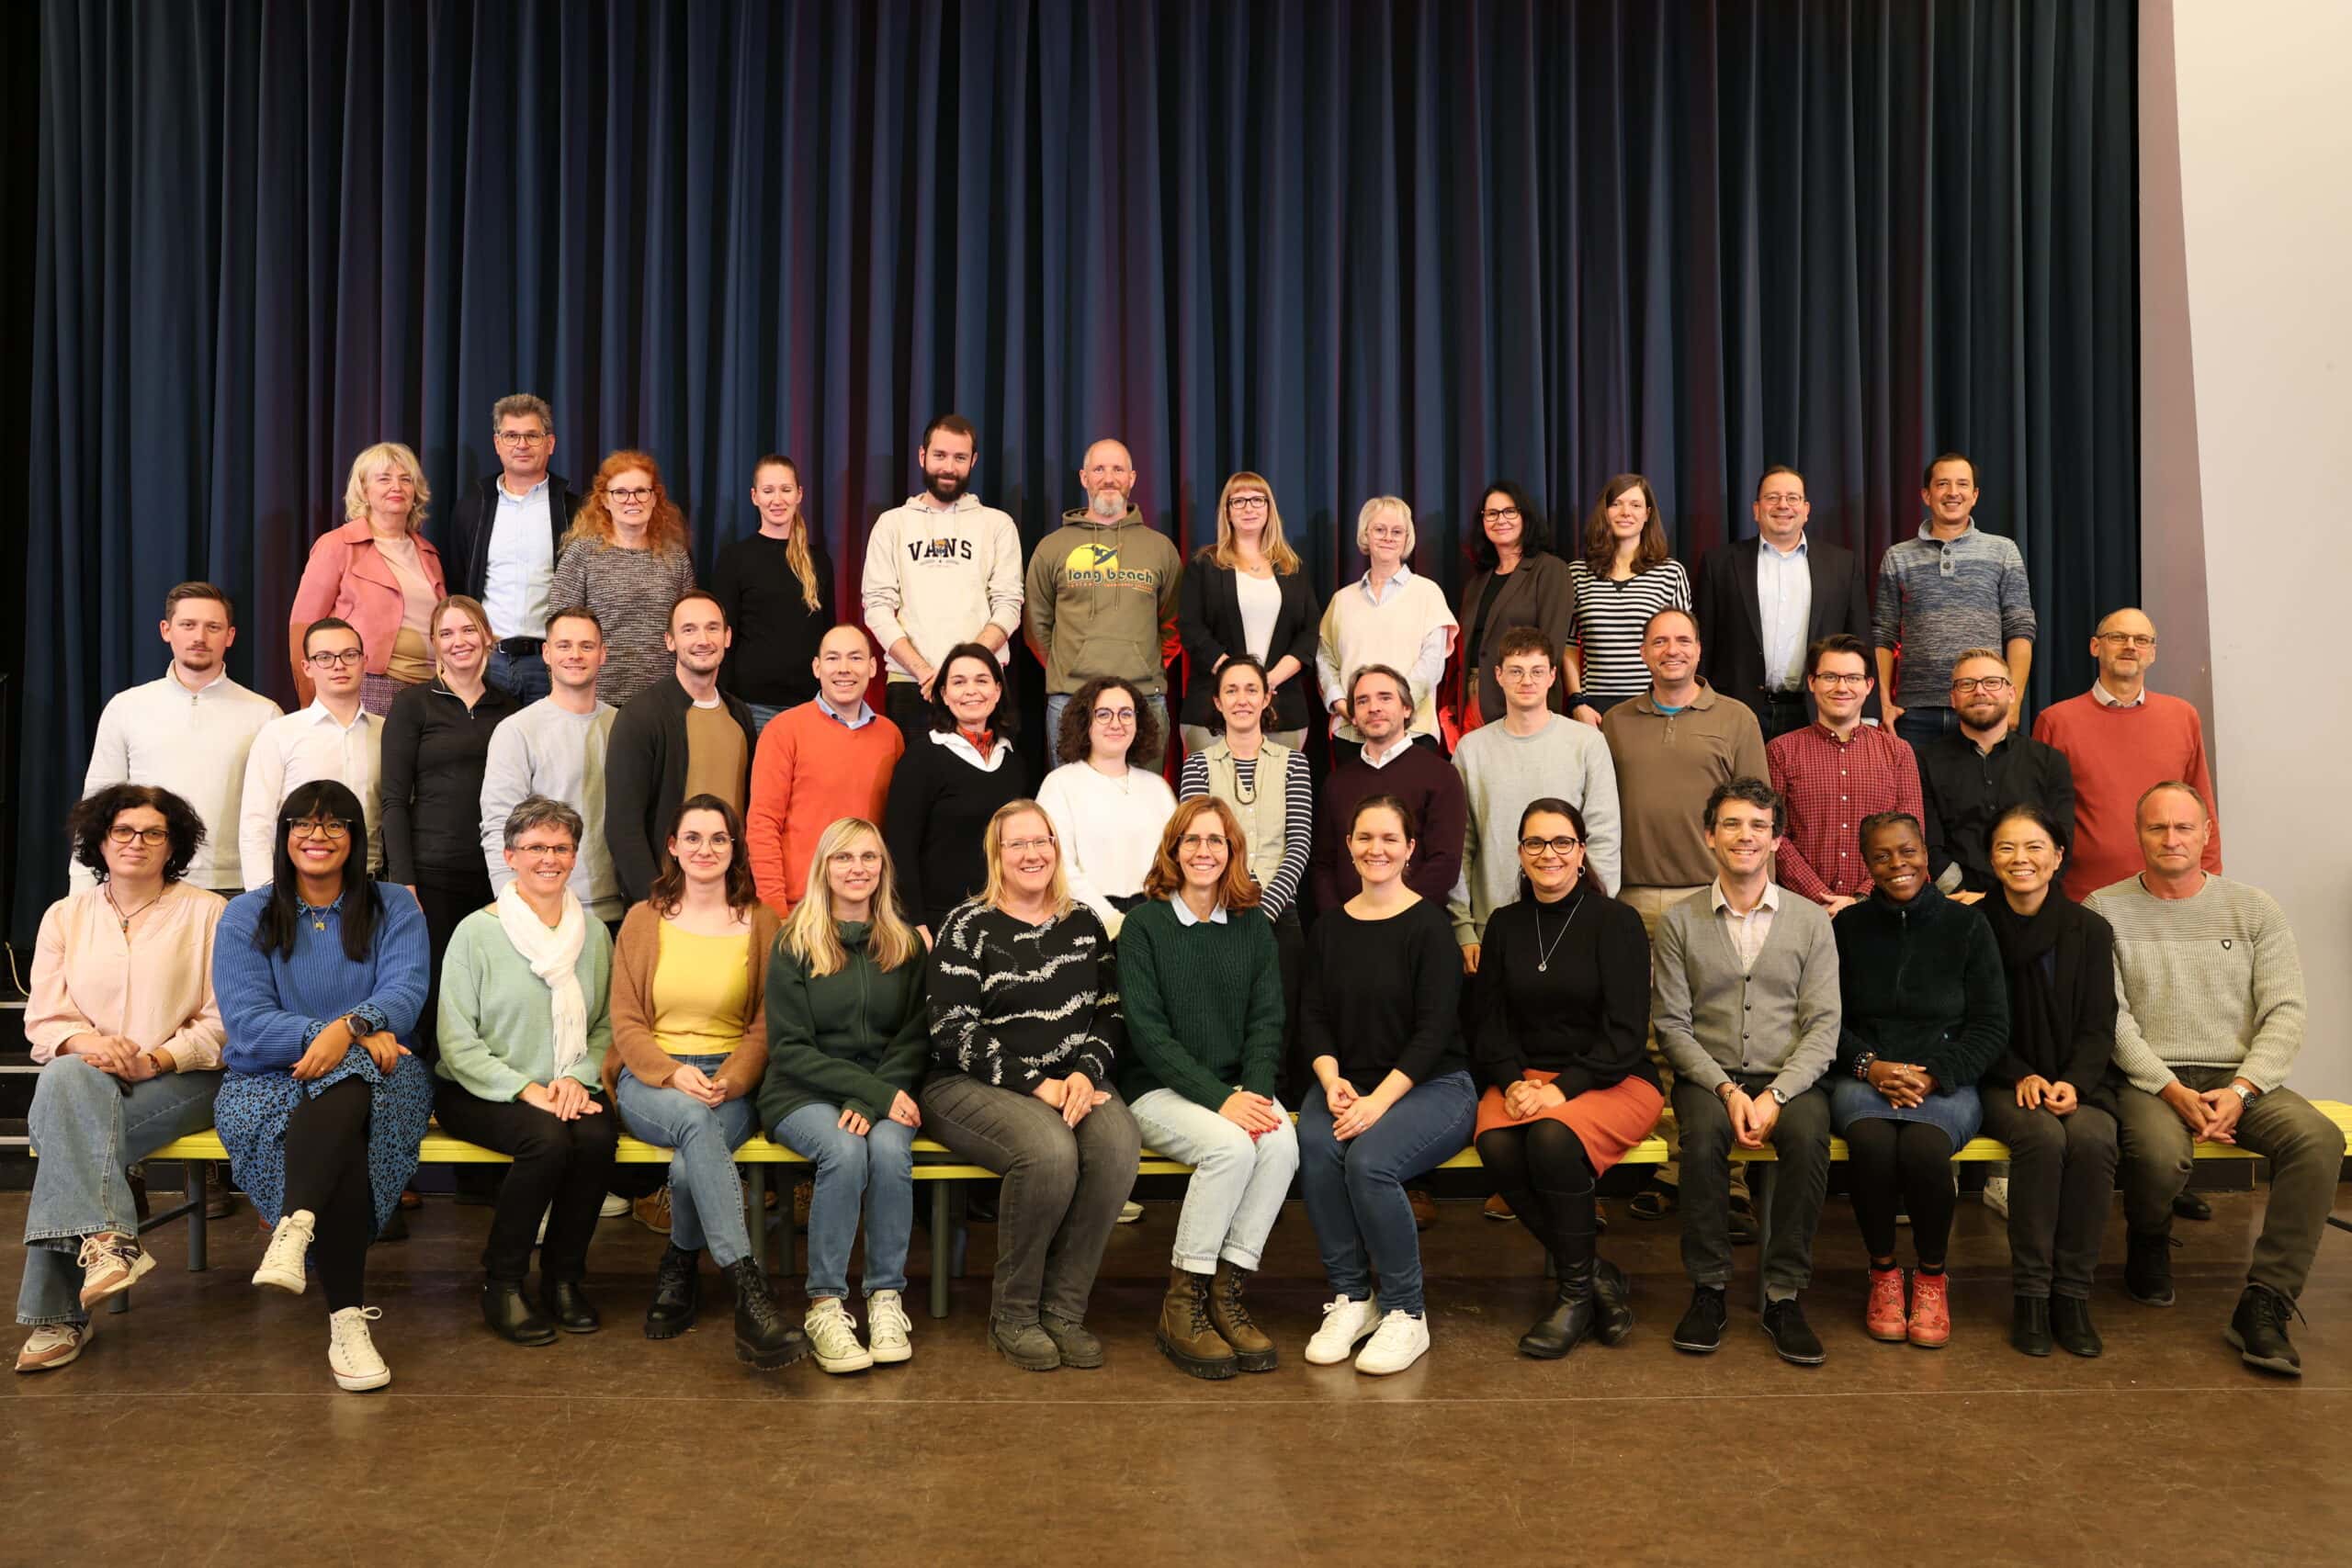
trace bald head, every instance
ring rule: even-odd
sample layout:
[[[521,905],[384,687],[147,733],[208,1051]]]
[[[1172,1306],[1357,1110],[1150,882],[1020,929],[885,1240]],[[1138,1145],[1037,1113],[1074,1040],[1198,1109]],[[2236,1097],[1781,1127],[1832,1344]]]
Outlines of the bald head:
[[[2157,637],[2151,619],[2137,607],[2123,607],[2110,613],[2099,622],[2091,643],[2091,651],[2098,668],[2100,682],[2111,694],[2128,703],[2142,693],[2147,672],[2154,661]]]
[[[1090,509],[1099,520],[1113,521],[1125,514],[1136,479],[1132,457],[1124,444],[1115,439],[1104,438],[1093,442],[1087,449],[1079,476],[1089,498]]]

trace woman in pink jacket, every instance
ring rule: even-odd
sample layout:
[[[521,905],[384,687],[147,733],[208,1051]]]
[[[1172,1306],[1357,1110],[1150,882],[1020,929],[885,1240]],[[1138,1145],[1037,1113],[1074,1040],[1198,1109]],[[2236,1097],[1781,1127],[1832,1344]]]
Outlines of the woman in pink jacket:
[[[431,680],[434,671],[429,626],[433,609],[447,592],[439,553],[422,531],[430,493],[414,451],[401,443],[379,443],[361,452],[352,465],[345,496],[346,522],[316,541],[290,611],[289,637],[297,697],[306,705],[314,694],[299,653],[305,630],[312,622],[331,616],[345,620],[360,633],[365,657],[362,706],[372,715],[385,716],[401,688]]]

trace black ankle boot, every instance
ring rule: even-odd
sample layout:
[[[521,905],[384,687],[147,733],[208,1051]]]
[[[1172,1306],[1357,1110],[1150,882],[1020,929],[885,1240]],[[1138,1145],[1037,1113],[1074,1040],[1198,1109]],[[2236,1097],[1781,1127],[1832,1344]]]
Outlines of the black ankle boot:
[[[650,1339],[664,1339],[681,1335],[694,1325],[698,1314],[700,1249],[686,1250],[673,1244],[666,1246],[657,1268],[654,1296],[645,1318],[644,1334]]]
[[[562,1331],[574,1334],[595,1333],[601,1326],[601,1316],[585,1297],[577,1280],[543,1280],[539,1301],[543,1312]]]
[[[1597,1314],[1594,1300],[1592,1262],[1589,1258],[1563,1266],[1556,1284],[1557,1295],[1553,1310],[1523,1334],[1517,1346],[1521,1354],[1537,1359],[1559,1359],[1567,1355],[1577,1344],[1593,1334]]]
[[[2020,1295],[2014,1297],[2013,1322],[2010,1341],[2014,1348],[2024,1354],[2034,1357],[2049,1357],[2053,1351],[2050,1299],[2044,1297]]]
[[[2058,1347],[2077,1357],[2095,1358],[2103,1353],[2103,1341],[2092,1325],[2088,1301],[2079,1298],[2054,1295],[2050,1302],[2050,1324],[2052,1338]]]
[[[486,1280],[481,1292],[481,1307],[485,1323],[500,1337],[516,1345],[543,1346],[555,1341],[557,1329],[535,1310],[518,1282]]]
[[[760,1370],[778,1370],[808,1354],[811,1347],[806,1333],[785,1315],[756,1261],[747,1255],[725,1270],[735,1292],[735,1347],[738,1359]]]

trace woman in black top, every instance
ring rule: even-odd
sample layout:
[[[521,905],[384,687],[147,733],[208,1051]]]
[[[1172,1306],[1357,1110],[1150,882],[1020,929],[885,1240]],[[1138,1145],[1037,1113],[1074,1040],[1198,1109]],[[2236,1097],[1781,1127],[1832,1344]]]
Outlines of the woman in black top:
[[[1458,648],[1453,704],[1463,734],[1501,718],[1505,703],[1496,677],[1501,636],[1515,626],[1532,626],[1543,630],[1556,670],[1548,703],[1554,712],[1566,712],[1570,643],[1574,633],[1574,592],[1570,565],[1553,552],[1550,528],[1517,484],[1500,480],[1487,487],[1481,504],[1481,530],[1470,540],[1469,552],[1478,570],[1464,586],[1460,600],[1465,637]]]
[[[1187,751],[1206,748],[1216,728],[1216,672],[1228,657],[1248,652],[1266,667],[1272,704],[1261,723],[1269,738],[1295,751],[1300,746],[1317,704],[1315,698],[1315,656],[1322,609],[1298,556],[1287,543],[1268,480],[1245,470],[1227,479],[1218,500],[1216,542],[1196,553],[1181,578],[1178,625],[1186,658],[1186,691],[1180,719]]]
[[[906,749],[892,773],[884,814],[884,835],[896,872],[900,910],[929,945],[955,907],[979,893],[990,875],[982,840],[989,822],[1004,805],[1027,795],[1032,783],[1028,766],[1012,744],[1017,733],[1017,707],[1008,697],[1002,668],[993,651],[969,641],[951,649],[939,666],[927,705],[928,731],[906,736]]]
[[[1476,1144],[1490,1179],[1557,1265],[1557,1304],[1519,1341],[1521,1353],[1544,1359],[1564,1357],[1589,1334],[1614,1346],[1634,1325],[1623,1273],[1595,1259],[1596,1180],[1651,1133],[1664,1100],[1645,1049],[1650,998],[1650,947],[1638,912],[1609,897],[1585,862],[1586,826],[1579,811],[1565,800],[1545,796],[1525,807],[1518,827],[1521,897],[1491,916],[1487,940],[1497,964],[1483,964],[1474,1066],[1485,1087],[1476,1119]]]
[[[1355,1370],[1374,1374],[1402,1371],[1429,1349],[1416,1224],[1402,1183],[1458,1154],[1470,1140],[1476,1100],[1459,1027],[1460,955],[1443,907],[1420,898],[1404,881],[1418,833],[1412,811],[1394,795],[1374,795],[1354,807],[1344,839],[1363,886],[1354,897],[1321,916],[1313,931],[1300,1026],[1301,1043],[1319,1087],[1302,1097],[1298,1125],[1305,1200],[1334,1296],[1305,1353],[1309,1364],[1336,1365],[1369,1336]]]
[[[817,690],[812,667],[821,636],[836,623],[833,570],[821,539],[810,528],[801,510],[805,493],[797,465],[788,457],[769,454],[755,464],[751,497],[761,519],[758,531],[730,542],[718,556],[709,585],[734,636],[719,673],[721,690],[744,701],[752,712],[754,736],[781,710],[814,699]]]
[[[1989,835],[1989,863],[2001,891],[1980,905],[1996,942],[2007,985],[2010,1022],[2007,1046],[1984,1074],[1980,1088],[1984,1132],[2011,1147],[2008,1230],[2013,1262],[2013,1346],[2024,1354],[2048,1357],[2055,1344],[2078,1356],[2097,1357],[2104,1347],[2089,1318],[2088,1297],[2118,1160],[2118,1134],[2110,1089],[2105,1085],[2118,1017],[2112,929],[2101,916],[2068,900],[2057,885],[2066,849],[2056,827],[2037,807],[2018,804],[1996,818]]]

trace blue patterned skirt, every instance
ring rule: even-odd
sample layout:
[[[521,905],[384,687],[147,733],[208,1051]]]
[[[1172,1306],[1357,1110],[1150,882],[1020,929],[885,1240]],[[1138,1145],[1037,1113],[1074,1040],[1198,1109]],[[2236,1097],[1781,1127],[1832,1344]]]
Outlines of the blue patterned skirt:
[[[226,1073],[215,1100],[214,1120],[237,1182],[263,1217],[274,1224],[279,1217],[285,1182],[285,1135],[288,1118],[299,1104],[356,1076],[372,1085],[368,1160],[377,1227],[388,1222],[419,1162],[418,1152],[432,1115],[432,1075],[420,1057],[403,1055],[390,1076],[381,1073],[364,1049],[355,1043],[341,1064],[319,1079],[302,1083],[283,1070],[254,1074]]]

